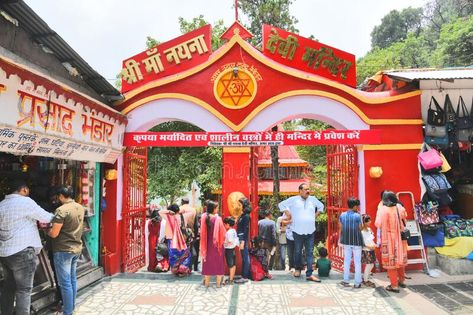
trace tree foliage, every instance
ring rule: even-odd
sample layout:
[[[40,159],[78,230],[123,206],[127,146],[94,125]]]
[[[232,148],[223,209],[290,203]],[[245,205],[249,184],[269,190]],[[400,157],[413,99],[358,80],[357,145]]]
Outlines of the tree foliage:
[[[218,189],[221,177],[221,149],[212,147],[203,148],[199,147],[151,147],[148,152],[148,199],[161,198],[165,200],[168,205],[173,202],[178,198],[182,196],[189,190],[193,180],[198,184],[203,195],[208,196],[212,190]],[[184,122],[173,121],[163,123],[152,128],[151,130],[156,132],[175,131],[191,132],[202,131],[200,128]]]
[[[297,33],[299,32],[296,26],[298,20],[290,14],[290,6],[295,0],[239,0],[239,7],[249,21],[249,25],[245,25],[254,36],[253,41],[254,46],[261,46],[262,40],[262,24],[268,24],[292,32]]]
[[[199,15],[198,17],[191,19],[193,20],[188,21],[181,17],[179,17],[179,25],[181,33],[184,34],[191,31],[204,26],[209,23],[205,20],[203,15]],[[212,25],[212,51],[217,49],[224,43],[219,37],[224,33],[226,29],[224,25],[224,21],[221,19],[217,21]]]
[[[422,8],[414,8],[410,7],[400,11],[394,10],[382,18],[381,24],[379,26],[375,26],[371,34],[372,47],[385,48],[393,43],[401,41],[405,39],[409,33],[419,34],[421,28],[422,16]]]
[[[381,25],[375,27],[372,33],[372,50],[357,61],[357,82],[360,83],[380,70],[408,68],[468,66],[473,64],[473,33],[472,29],[473,1],[469,0],[431,0],[423,8],[415,9],[409,8],[400,12],[392,11],[382,19]],[[419,23],[419,12],[422,12],[422,18]]]
[[[444,24],[441,30],[436,50],[432,57],[432,62],[435,66],[440,67],[469,66],[473,64],[473,15],[468,18],[461,17],[450,23]]]

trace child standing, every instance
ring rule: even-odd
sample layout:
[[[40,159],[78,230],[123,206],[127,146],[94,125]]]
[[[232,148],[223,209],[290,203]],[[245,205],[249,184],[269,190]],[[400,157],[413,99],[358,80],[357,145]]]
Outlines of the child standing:
[[[321,277],[328,277],[331,269],[331,261],[327,258],[328,254],[327,249],[322,247],[318,250],[320,257],[317,261],[316,264],[316,268],[318,272],[318,276]]]
[[[376,246],[374,240],[374,234],[370,228],[371,220],[370,216],[365,213],[362,217],[363,226],[361,232],[363,237],[364,245],[362,252],[362,262],[365,266],[363,277],[363,285],[374,288],[376,284],[371,281],[369,281],[369,277],[374,266],[376,259],[375,252],[374,250]]]
[[[224,245],[225,251],[225,255],[227,266],[229,270],[229,278],[224,282],[229,284],[233,284],[236,269],[235,258],[235,247],[239,246],[239,239],[236,230],[234,229],[235,221],[232,217],[226,217],[223,221],[226,231]]]

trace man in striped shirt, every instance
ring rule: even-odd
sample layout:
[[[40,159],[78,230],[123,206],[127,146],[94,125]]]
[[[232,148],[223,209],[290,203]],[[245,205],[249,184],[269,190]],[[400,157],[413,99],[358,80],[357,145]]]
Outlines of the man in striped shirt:
[[[38,262],[37,254],[41,251],[42,245],[37,226],[37,221],[45,223],[49,223],[53,219],[53,214],[49,213],[43,209],[34,201],[29,197],[29,188],[26,183],[20,180],[16,180],[10,185],[12,193],[6,196],[4,200],[0,202],[0,261],[3,266],[4,278],[4,285],[0,296],[1,314],[9,314],[24,315],[30,314],[31,296],[34,276]]]
[[[362,277],[361,274],[361,256],[363,243],[363,239],[361,231],[362,225],[361,215],[358,213],[360,204],[358,199],[352,197],[348,199],[348,205],[349,209],[346,212],[342,213],[339,219],[339,245],[342,245],[344,249],[344,279],[340,284],[346,287],[350,286],[349,281],[350,268],[352,256],[354,260],[355,270],[354,288],[361,288]]]

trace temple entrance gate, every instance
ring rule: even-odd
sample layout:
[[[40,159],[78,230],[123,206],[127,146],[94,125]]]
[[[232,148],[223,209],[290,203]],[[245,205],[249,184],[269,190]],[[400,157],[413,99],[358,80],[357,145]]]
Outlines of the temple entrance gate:
[[[135,272],[145,265],[145,242],[146,202],[147,194],[146,190],[147,170],[147,147],[128,147],[124,154],[123,193],[122,232],[122,272]]]
[[[328,148],[327,155],[329,183],[327,206],[329,213],[329,251],[337,266],[342,256],[335,246],[338,242],[336,226],[339,214],[345,207],[347,198],[352,195],[360,197],[362,211],[374,216],[379,198],[379,192],[385,189],[396,191],[413,191],[416,200],[420,199],[419,175],[417,157],[423,138],[420,98],[420,91],[407,88],[394,91],[369,93],[356,90],[352,81],[348,82],[349,72],[342,76],[338,68],[325,68],[336,63],[316,62],[315,54],[322,44],[270,27],[264,37],[263,53],[246,41],[252,36],[236,21],[221,37],[227,42],[215,52],[210,51],[210,27],[204,27],[130,58],[124,61],[125,98],[115,108],[128,116],[127,132],[146,132],[154,126],[165,121],[176,120],[188,122],[208,132],[265,132],[275,125],[294,118],[305,118],[324,121],[338,130],[376,130],[381,132],[381,143],[355,146],[338,145]],[[114,259],[120,254],[122,270],[135,271],[145,258],[138,248],[143,248],[144,232],[146,158],[144,152],[128,149],[118,164],[117,194],[107,199],[107,205],[115,211],[117,220],[122,220],[121,230],[117,232],[118,224],[105,226],[107,235],[121,235],[122,254],[117,253],[115,241],[111,238],[105,247],[114,249],[106,254],[111,264],[117,264]],[[250,147],[224,148],[223,153],[225,164],[222,181],[222,198],[226,200],[229,193],[237,189],[250,196]],[[275,47],[290,37],[292,42],[299,41],[291,58],[283,58],[279,55],[284,51]],[[170,53],[187,45],[192,48],[189,58],[176,59],[179,55]],[[333,49],[333,57],[340,61],[356,60]],[[222,205],[224,214],[228,214],[225,202]],[[163,62],[154,68],[153,60]],[[403,164],[400,177],[398,164]]]
[[[327,163],[327,197],[326,202],[328,236],[326,245],[328,250],[329,256],[332,262],[332,266],[337,270],[343,270],[343,248],[338,246],[338,241],[339,237],[338,232],[338,226],[340,214],[347,210],[347,202],[348,198],[353,197],[359,198],[358,193],[358,172],[357,151],[355,146],[351,145],[328,145],[326,153]]]

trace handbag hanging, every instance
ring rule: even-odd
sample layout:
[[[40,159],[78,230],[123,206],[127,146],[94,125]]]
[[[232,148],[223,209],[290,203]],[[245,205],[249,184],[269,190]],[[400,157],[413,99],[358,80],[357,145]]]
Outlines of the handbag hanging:
[[[417,218],[419,223],[425,225],[439,222],[439,215],[437,209],[432,209],[429,211],[425,205],[421,203],[415,205],[415,210],[417,213]]]
[[[428,124],[436,126],[444,126],[446,121],[445,118],[445,113],[444,109],[442,109],[434,97],[432,95],[430,102],[427,116],[427,120]],[[435,109],[432,109],[432,102],[434,103]]]
[[[456,116],[455,111],[451,102],[450,98],[448,94],[446,94],[444,106],[444,109],[447,123],[454,123],[456,119]]]
[[[427,150],[419,153],[418,155],[418,159],[420,163],[425,170],[427,170],[439,167],[443,164],[438,151],[426,145],[423,147],[428,149]]]
[[[443,137],[439,137],[425,136],[424,138],[424,142],[429,145],[432,145],[437,146],[443,149],[445,149],[449,147],[450,145],[450,141],[448,135]]]
[[[451,171],[451,167],[448,161],[445,156],[444,156],[442,152],[440,152],[440,156],[443,162],[441,166],[441,172],[444,173],[448,172],[450,169]]]
[[[462,96],[460,96],[459,99],[457,106],[456,113],[456,126],[458,130],[468,129],[472,128],[473,124],[470,115],[466,106],[463,100]],[[464,140],[460,140],[458,141],[462,141]],[[471,131],[468,132],[471,133]]]
[[[428,123],[425,127],[425,135],[433,137],[443,137],[447,136],[447,127],[446,125],[442,126],[438,126],[428,125]]]

